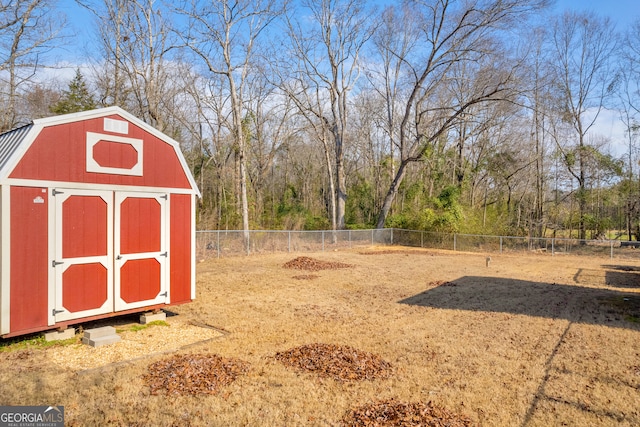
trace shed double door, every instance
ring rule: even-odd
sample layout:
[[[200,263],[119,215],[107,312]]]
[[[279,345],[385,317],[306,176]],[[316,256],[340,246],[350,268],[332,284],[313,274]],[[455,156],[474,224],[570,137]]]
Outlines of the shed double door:
[[[56,322],[64,321],[164,303],[168,300],[165,269],[167,257],[166,245],[166,194],[68,189],[54,189],[55,226],[53,267],[55,287],[55,301],[53,313]]]

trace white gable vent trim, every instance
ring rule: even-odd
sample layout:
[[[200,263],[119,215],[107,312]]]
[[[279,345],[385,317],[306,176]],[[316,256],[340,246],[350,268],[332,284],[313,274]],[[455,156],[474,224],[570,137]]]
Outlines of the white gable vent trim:
[[[143,176],[143,140],[91,132],[87,132],[86,139],[86,171],[90,172],[110,174],[138,176]],[[94,157],[94,147],[101,142],[123,144],[127,144],[131,146],[137,154],[137,162],[130,168],[124,168],[104,166],[99,164]]]

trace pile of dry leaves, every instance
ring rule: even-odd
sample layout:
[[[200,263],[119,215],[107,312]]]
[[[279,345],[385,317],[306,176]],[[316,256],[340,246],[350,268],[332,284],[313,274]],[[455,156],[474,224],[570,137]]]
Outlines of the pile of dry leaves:
[[[355,381],[389,377],[391,373],[391,365],[375,354],[360,351],[349,346],[315,343],[290,349],[276,354],[275,358],[285,365],[302,370],[316,373],[324,377],[329,377],[339,381]]]
[[[478,425],[464,415],[455,414],[443,408],[438,407],[429,402],[425,404],[421,402],[406,403],[397,401],[393,399],[389,399],[362,406],[348,412],[342,420],[342,426],[357,427],[416,426],[445,427],[469,427]]]
[[[338,262],[330,262],[317,260],[313,258],[309,257],[302,256],[294,259],[284,264],[284,268],[303,270],[311,271],[328,270],[353,267],[352,265]]]
[[[454,287],[458,285],[454,282],[439,280],[438,281],[434,281],[429,283],[428,286],[431,287],[436,287],[443,286]]]
[[[165,391],[168,395],[177,394],[184,395],[189,394],[193,395],[200,394],[217,394],[222,387],[231,383],[240,375],[248,371],[249,363],[235,359],[226,359],[216,355],[208,354],[182,354],[151,364],[143,378],[149,387],[152,395],[157,394],[161,391]]]

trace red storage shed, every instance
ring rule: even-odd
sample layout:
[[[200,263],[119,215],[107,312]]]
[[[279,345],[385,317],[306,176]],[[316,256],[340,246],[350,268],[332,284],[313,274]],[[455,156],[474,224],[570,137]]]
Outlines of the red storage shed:
[[[102,109],[35,120],[30,124],[0,135],[0,337],[7,337],[56,328],[95,319],[148,310],[191,301],[195,298],[195,203],[199,192],[177,142],[116,106]]]

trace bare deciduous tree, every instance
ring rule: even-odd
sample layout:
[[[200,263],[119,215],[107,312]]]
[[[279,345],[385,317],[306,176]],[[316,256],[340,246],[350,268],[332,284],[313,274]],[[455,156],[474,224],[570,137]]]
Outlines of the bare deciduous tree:
[[[420,54],[409,52],[404,56],[391,45],[391,53],[401,58],[403,64],[412,80],[404,104],[398,131],[398,137],[400,161],[397,171],[390,185],[378,218],[377,227],[382,228],[405,174],[408,165],[419,160],[434,142],[460,120],[462,115],[473,105],[489,101],[503,99],[509,96],[509,92],[516,84],[515,74],[518,64],[507,64],[505,60],[506,51],[500,51],[496,38],[496,33],[515,23],[527,13],[546,4],[546,1],[491,0],[467,2],[458,2],[450,0],[439,0],[429,3],[409,2],[413,14],[420,17],[405,24],[405,28],[412,24],[418,26],[410,31],[419,31]],[[447,88],[452,70],[464,63],[473,69],[473,74],[468,77],[473,80],[470,90],[463,99],[452,97]]]
[[[61,30],[65,24],[64,18],[54,12],[51,2],[43,0],[0,0],[0,96],[2,104],[0,112],[0,132],[12,128],[20,122],[17,105],[20,87],[31,82],[35,74],[42,66],[40,62],[40,56],[54,47],[54,43],[61,38]]]
[[[625,134],[627,145],[627,169],[626,173],[627,179],[625,187],[626,207],[626,229],[628,240],[632,241],[634,223],[638,223],[640,212],[640,182],[636,182],[636,177],[634,173],[634,168],[638,155],[637,141],[640,130],[640,19],[636,19],[624,36],[621,48],[619,77],[620,75],[620,85],[618,93],[621,103],[620,114],[621,120],[625,127]]]
[[[94,67],[94,77],[101,91],[102,105],[120,105],[158,129],[174,136],[177,132],[175,114],[179,109],[175,101],[184,90],[183,80],[179,78],[184,72],[182,64],[175,55],[169,56],[175,50],[177,42],[158,2],[154,0],[104,0],[102,4],[83,3],[95,14],[99,24],[99,39],[103,60]]]
[[[573,132],[572,145],[558,139],[557,146],[561,152],[564,165],[577,182],[578,186],[576,195],[579,213],[579,239],[586,239],[585,217],[587,206],[587,181],[589,174],[588,159],[594,152],[594,147],[588,147],[587,134],[594,125],[604,105],[605,99],[610,96],[615,88],[615,75],[612,71],[611,59],[617,46],[617,41],[613,24],[606,18],[600,18],[593,14],[566,12],[554,24],[551,41],[553,50],[552,63],[556,85],[558,113],[564,122],[569,125]]]
[[[122,53],[123,45],[128,39],[125,21],[125,14],[133,12],[127,0],[98,0],[94,1],[78,1],[79,4],[89,10],[96,18],[96,25],[98,37],[99,60],[92,75],[99,92],[99,104],[104,105],[111,105],[126,106],[130,91],[130,86],[126,80],[122,65],[125,60]]]
[[[193,1],[186,7],[178,11],[188,22],[188,27],[179,30],[185,44],[205,66],[206,71],[223,79],[229,102],[228,108],[231,116],[231,131],[235,146],[235,152],[238,162],[238,171],[239,193],[241,207],[242,227],[244,231],[245,249],[249,252],[249,213],[247,193],[247,153],[246,140],[243,128],[244,113],[246,112],[245,97],[248,76],[251,71],[256,53],[256,47],[260,37],[270,25],[283,11],[283,3],[279,0],[243,0],[237,1],[224,0],[211,2]]]
[[[345,147],[349,122],[348,118],[350,93],[356,84],[360,73],[360,56],[364,45],[372,34],[369,12],[365,9],[366,3],[361,0],[312,0],[303,2],[303,12],[310,14],[305,22],[289,17],[288,24],[291,47],[294,58],[293,63],[286,63],[292,73],[285,73],[281,85],[295,102],[301,113],[315,129],[317,137],[323,145],[331,192],[331,216],[333,230],[345,228],[345,209],[347,196],[345,170]]]

